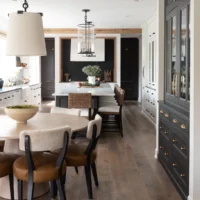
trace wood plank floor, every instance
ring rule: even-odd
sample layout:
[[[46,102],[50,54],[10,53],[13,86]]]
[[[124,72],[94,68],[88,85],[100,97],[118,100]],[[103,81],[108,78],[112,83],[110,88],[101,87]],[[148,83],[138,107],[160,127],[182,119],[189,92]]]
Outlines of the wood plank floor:
[[[119,133],[115,133],[111,132],[102,134],[99,141],[98,150],[97,169],[99,180],[99,188],[93,187],[94,199],[97,200],[181,200],[173,185],[158,161],[154,159],[155,141],[155,128],[141,113],[141,108],[139,104],[132,102],[126,102],[123,111],[124,138],[122,139]],[[79,175],[76,174],[73,168],[67,168],[66,192],[68,200],[88,200],[85,178],[83,171],[83,168],[79,168]],[[43,106],[42,112],[48,112],[51,105],[51,103],[45,103]],[[36,199],[38,200],[49,200],[50,198],[48,194],[47,195]]]

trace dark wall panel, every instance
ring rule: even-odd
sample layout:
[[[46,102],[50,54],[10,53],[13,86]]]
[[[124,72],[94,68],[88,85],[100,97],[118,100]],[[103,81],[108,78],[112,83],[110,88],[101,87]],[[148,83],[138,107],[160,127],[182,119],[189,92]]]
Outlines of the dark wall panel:
[[[99,65],[102,70],[101,75],[101,76],[102,81],[104,77],[103,72],[105,70],[112,70],[113,73],[114,65],[114,40],[112,39],[105,39],[105,61],[103,62],[78,62],[70,61],[70,53],[71,43],[71,39],[63,39],[62,42],[62,58],[63,78],[63,82],[65,82],[65,78],[64,73],[70,73],[71,81],[85,81],[87,80],[87,76],[82,72],[82,68],[87,65]]]

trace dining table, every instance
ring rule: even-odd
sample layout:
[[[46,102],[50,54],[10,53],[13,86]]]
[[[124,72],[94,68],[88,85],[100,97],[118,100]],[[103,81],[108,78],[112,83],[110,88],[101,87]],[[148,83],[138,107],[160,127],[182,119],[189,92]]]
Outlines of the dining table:
[[[28,130],[43,130],[63,127],[67,126],[71,127],[71,132],[73,132],[86,129],[89,121],[86,118],[82,117],[63,114],[47,113],[40,113],[38,112],[35,116],[27,121],[27,123],[21,124],[23,123],[18,123],[14,120],[10,118],[5,114],[0,114],[0,139],[5,141],[4,149],[4,153],[14,154],[21,156],[25,154],[19,148],[19,136],[21,131]],[[0,197],[7,199],[10,199],[9,182],[9,177],[7,176],[0,179]],[[49,191],[49,183],[42,183],[40,184],[35,184],[34,198],[38,197],[43,195]],[[15,199],[18,199],[17,186],[17,181],[14,177],[14,183]],[[27,196],[27,184],[24,184],[23,191],[23,196],[25,200]]]

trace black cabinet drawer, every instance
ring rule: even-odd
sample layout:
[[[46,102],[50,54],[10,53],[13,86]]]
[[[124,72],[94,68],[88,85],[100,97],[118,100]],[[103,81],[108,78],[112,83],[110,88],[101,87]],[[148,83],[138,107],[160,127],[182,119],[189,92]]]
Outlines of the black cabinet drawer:
[[[168,121],[169,121],[170,116],[170,112],[165,109],[162,107],[160,107],[159,112],[160,117]]]
[[[170,121],[172,125],[176,127],[180,130],[188,134],[189,130],[189,123],[186,121],[182,119],[174,114],[171,114],[170,117]]]
[[[171,164],[170,163],[170,151],[169,144],[160,134],[159,141],[159,155],[162,159],[165,164],[166,164],[169,168]]]
[[[189,157],[189,139],[186,137],[184,135],[181,131],[179,131],[176,129],[172,129],[171,132],[172,143],[174,148],[180,153],[180,156],[183,156],[188,159]]]
[[[186,195],[187,197],[189,189],[189,160],[182,157],[180,157],[180,155],[178,151],[173,147],[172,149],[172,153],[171,157],[172,161],[172,169],[174,177],[176,180],[178,184],[181,189]]]
[[[161,135],[167,139],[168,140],[170,140],[170,130],[168,124],[161,120],[160,119],[159,127],[159,131],[160,135]]]

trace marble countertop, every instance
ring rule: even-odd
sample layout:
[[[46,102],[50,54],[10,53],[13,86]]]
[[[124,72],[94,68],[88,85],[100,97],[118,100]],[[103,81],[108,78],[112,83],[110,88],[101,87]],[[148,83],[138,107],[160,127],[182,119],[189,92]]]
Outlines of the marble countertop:
[[[73,82],[74,83],[67,84],[66,87],[60,92],[51,94],[54,96],[68,96],[69,93],[91,93],[93,97],[94,96],[114,96],[114,92],[109,83],[100,83],[102,84],[98,87],[93,88],[91,87],[92,88],[87,88],[81,87],[79,88],[77,83]]]
[[[30,83],[28,84],[22,84],[8,87],[4,87],[0,89],[0,94],[3,93],[15,90],[21,89],[25,89],[31,86],[36,85],[41,83]]]

